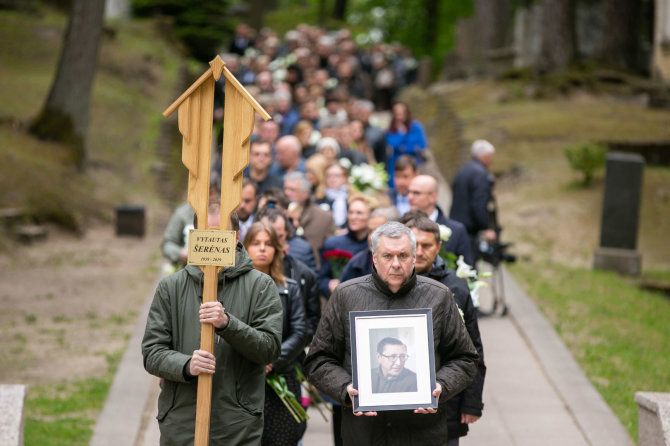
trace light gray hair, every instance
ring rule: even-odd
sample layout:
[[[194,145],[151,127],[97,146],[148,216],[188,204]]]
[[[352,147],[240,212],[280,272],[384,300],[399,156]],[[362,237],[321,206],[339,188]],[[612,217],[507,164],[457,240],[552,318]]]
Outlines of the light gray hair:
[[[292,101],[291,94],[291,93],[285,90],[277,90],[274,94],[274,98],[277,102],[278,101],[284,100],[290,102]]]
[[[383,236],[395,239],[401,238],[403,235],[407,235],[410,241],[413,256],[416,252],[416,237],[411,229],[401,223],[393,221],[391,221],[382,225],[374,231],[371,237],[371,248],[374,256],[376,255],[378,250],[380,237]]]
[[[316,147],[316,151],[320,153],[324,148],[328,147],[332,148],[336,156],[340,155],[340,146],[338,142],[334,138],[328,137],[324,137],[319,140]]]
[[[371,101],[367,100],[356,100],[354,104],[354,108],[359,108],[364,109],[370,112],[374,112],[374,105]]]
[[[481,156],[490,154],[495,152],[495,147],[491,143],[486,140],[481,139],[474,141],[471,147],[471,153],[474,157],[478,158]]]
[[[298,181],[300,185],[301,190],[304,192],[311,191],[311,182],[307,178],[304,173],[295,171],[288,173],[284,176],[284,184],[288,181]]]
[[[397,221],[400,217],[396,207],[394,206],[386,206],[375,209],[370,215],[370,218],[378,217],[382,217],[389,221]]]

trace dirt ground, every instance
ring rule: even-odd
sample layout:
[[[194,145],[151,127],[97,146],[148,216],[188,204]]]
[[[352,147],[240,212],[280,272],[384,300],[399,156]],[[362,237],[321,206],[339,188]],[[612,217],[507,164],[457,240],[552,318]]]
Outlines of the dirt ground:
[[[144,237],[116,236],[114,224],[100,224],[88,229],[83,238],[50,227],[48,239],[28,246],[18,245],[9,253],[0,254],[0,371],[0,383],[40,384],[100,376],[104,375],[108,366],[107,357],[122,354],[142,308],[154,289],[162,261],[159,247],[167,214],[164,210],[159,217],[150,220]]]

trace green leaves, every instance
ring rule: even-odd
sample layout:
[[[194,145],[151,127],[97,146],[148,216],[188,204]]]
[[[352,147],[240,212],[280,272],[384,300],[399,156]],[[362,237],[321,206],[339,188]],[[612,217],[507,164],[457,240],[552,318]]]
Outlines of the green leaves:
[[[309,417],[304,409],[297,399],[295,394],[291,392],[288,388],[286,380],[283,375],[275,373],[266,374],[266,382],[275,392],[297,423],[308,420]]]
[[[607,147],[595,143],[587,142],[582,142],[565,148],[564,153],[571,167],[575,170],[581,172],[583,176],[582,184],[583,188],[589,186],[593,178],[594,172],[600,169],[604,166],[607,151]]]

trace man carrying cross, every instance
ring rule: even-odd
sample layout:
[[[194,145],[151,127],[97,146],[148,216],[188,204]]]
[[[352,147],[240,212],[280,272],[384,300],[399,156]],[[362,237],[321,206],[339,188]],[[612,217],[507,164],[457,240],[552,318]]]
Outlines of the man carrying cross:
[[[218,274],[217,301],[202,304],[203,286],[203,272],[197,266],[189,265],[159,282],[149,313],[142,345],[145,370],[164,379],[158,403],[158,420],[161,433],[160,446],[177,445],[192,445],[194,441],[198,375],[213,374],[210,433],[210,444],[259,445],[262,436],[265,374],[264,367],[279,357],[282,326],[282,308],[276,287],[271,278],[257,271],[243,246],[239,242],[236,247],[235,266],[225,268]],[[213,324],[215,331],[215,342],[213,354],[200,349],[201,323]],[[208,227],[218,227],[219,211],[218,204],[210,205]],[[239,224],[234,212],[231,217],[231,229],[237,231]]]

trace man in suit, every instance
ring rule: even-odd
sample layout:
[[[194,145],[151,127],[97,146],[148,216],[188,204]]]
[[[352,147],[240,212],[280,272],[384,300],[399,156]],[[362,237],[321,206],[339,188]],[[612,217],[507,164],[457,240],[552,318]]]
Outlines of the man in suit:
[[[446,252],[451,252],[458,256],[463,256],[466,263],[474,267],[475,259],[467,232],[465,226],[461,223],[448,218],[437,204],[438,197],[437,182],[434,177],[427,175],[418,175],[411,180],[408,193],[411,210],[420,210],[426,213],[430,220],[446,227],[451,231],[451,235],[445,245]]]
[[[282,178],[287,174],[293,172],[305,172],[305,160],[301,155],[302,151],[302,147],[298,138],[292,135],[286,135],[278,139],[276,143],[276,157],[275,161],[271,166],[269,172]]]
[[[495,223],[489,220],[489,206],[493,199],[492,189],[494,181],[488,170],[495,153],[494,145],[485,140],[477,140],[471,145],[472,160],[459,169],[454,179],[452,188],[453,192],[453,200],[450,212],[450,218],[460,222],[465,226],[475,253],[477,253],[478,240],[480,233],[483,239],[491,243],[497,239]]]
[[[250,162],[249,167],[244,171],[244,176],[253,180],[258,184],[257,195],[263,194],[266,189],[274,187],[282,188],[283,183],[282,178],[269,172],[272,162],[272,155],[271,142],[263,139],[258,139],[250,143]]]
[[[403,155],[398,158],[394,166],[394,187],[389,189],[387,193],[393,205],[397,208],[400,217],[410,210],[409,198],[408,195],[410,182],[417,174],[417,165],[414,157],[410,155]]]

